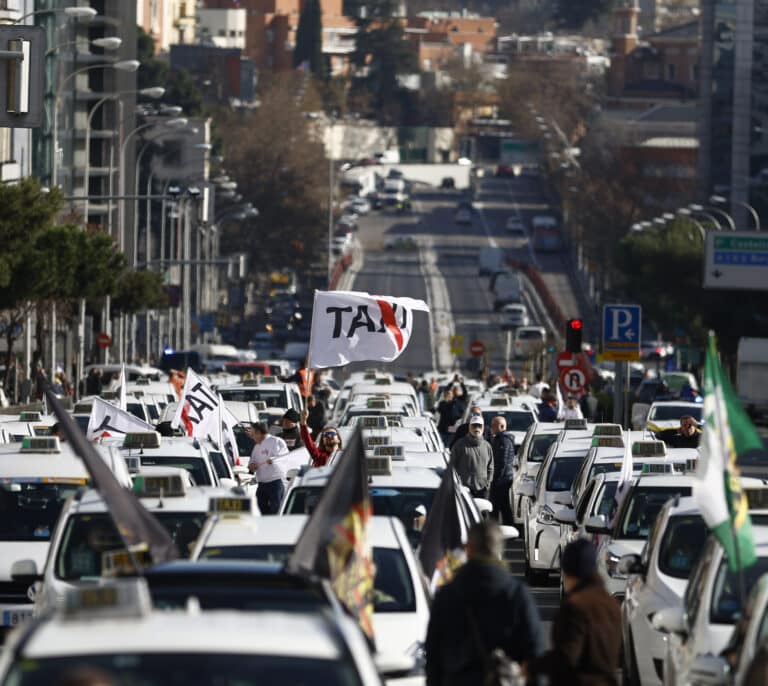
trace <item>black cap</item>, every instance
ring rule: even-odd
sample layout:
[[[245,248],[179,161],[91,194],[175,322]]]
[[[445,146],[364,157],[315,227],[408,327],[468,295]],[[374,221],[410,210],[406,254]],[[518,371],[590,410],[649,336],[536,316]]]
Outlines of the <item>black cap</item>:
[[[596,549],[592,542],[586,539],[578,539],[569,543],[565,548],[562,555],[561,564],[562,572],[567,575],[579,579],[586,579],[595,576],[597,572],[597,560]]]
[[[300,422],[300,416],[298,412],[294,409],[290,407],[284,414],[282,418],[283,420],[287,420],[296,423]]]

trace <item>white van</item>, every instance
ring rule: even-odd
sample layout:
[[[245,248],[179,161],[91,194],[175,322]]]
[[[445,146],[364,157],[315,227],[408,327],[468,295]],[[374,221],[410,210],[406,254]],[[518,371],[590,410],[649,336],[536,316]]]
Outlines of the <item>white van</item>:
[[[190,350],[199,354],[202,363],[208,372],[212,372],[225,371],[225,366],[227,362],[239,361],[241,356],[237,349],[233,345],[217,344],[199,344],[190,346]]]

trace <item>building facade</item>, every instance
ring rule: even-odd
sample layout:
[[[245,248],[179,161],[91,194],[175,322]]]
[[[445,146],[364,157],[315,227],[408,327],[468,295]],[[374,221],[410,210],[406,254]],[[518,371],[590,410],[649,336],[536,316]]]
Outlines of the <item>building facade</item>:
[[[190,44],[196,42],[197,0],[136,0],[136,21],[145,31],[154,38],[156,49],[159,53],[166,53],[172,44]],[[132,0],[123,0],[126,5]]]

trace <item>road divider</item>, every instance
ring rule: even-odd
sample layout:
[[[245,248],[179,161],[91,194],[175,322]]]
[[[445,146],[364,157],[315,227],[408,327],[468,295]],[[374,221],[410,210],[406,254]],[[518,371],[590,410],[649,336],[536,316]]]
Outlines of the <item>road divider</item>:
[[[419,260],[420,268],[425,284],[427,296],[427,302],[430,307],[430,346],[433,368],[446,371],[452,367],[453,359],[450,346],[450,339],[454,332],[454,324],[448,288],[446,282],[437,266],[437,254],[433,246],[431,238],[424,238],[419,241]]]

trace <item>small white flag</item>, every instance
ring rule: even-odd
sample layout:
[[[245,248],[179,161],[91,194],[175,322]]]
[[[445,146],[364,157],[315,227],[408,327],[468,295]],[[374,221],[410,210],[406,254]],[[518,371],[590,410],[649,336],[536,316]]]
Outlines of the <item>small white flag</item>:
[[[130,413],[99,397],[94,397],[86,435],[89,440],[96,440],[113,436],[121,436],[131,432],[142,432],[153,431],[154,427]]]
[[[424,301],[405,297],[379,296],[363,292],[341,291],[315,291],[308,366],[315,368],[342,366],[354,361],[372,361],[389,362],[394,360],[406,349],[412,333],[414,322],[414,311],[429,312],[429,307]]]
[[[185,382],[175,414],[171,422],[173,428],[181,427],[186,435],[205,439],[210,433],[215,439],[218,435],[217,431],[209,431],[209,422],[215,421],[218,402],[218,397],[213,391],[205,379],[189,368],[186,374]]]
[[[634,480],[634,462],[632,452],[631,436],[630,431],[627,431],[625,437],[625,451],[620,472],[619,479],[614,497],[615,505],[614,512],[618,512],[631,488]]]

